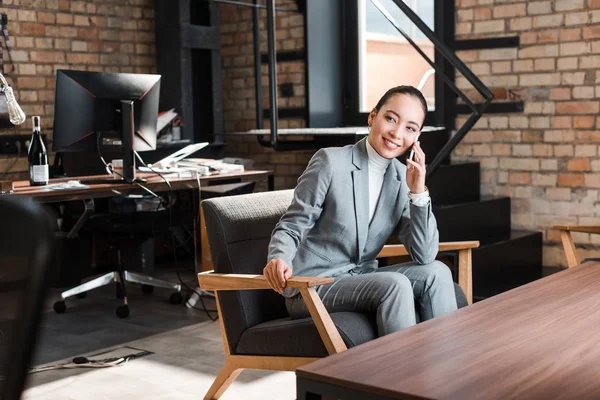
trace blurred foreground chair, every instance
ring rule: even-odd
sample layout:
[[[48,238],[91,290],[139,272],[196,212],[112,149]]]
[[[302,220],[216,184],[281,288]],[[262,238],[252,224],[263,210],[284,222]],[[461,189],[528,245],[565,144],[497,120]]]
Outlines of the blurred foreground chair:
[[[0,219],[1,223],[0,238],[0,297],[2,304],[0,308],[0,395],[2,400],[20,400],[32,354],[34,350],[43,306],[52,272],[54,252],[54,225],[49,214],[39,205],[25,198],[14,196],[0,196]]]
[[[334,354],[376,338],[377,334],[374,315],[352,312],[339,312],[328,314],[314,287],[334,282],[331,278],[294,276],[288,280],[287,287],[299,288],[312,317],[292,320],[287,313],[284,297],[271,290],[262,272],[266,262],[268,245],[272,230],[291,202],[294,190],[286,190],[204,200],[202,205],[215,274],[198,274],[200,288],[204,290],[214,290],[217,304],[226,356],[226,362],[204,399],[218,399],[244,368],[274,370],[294,370],[298,367],[330,354]],[[456,296],[459,307],[466,306],[472,299],[471,258],[471,249],[479,246],[477,241],[440,244],[441,251],[459,250],[459,279],[461,286],[456,285]],[[379,257],[388,257],[408,254],[402,245],[391,245],[384,247]]]
[[[581,261],[577,254],[576,248],[570,232],[577,232],[593,234],[600,234],[600,226],[587,226],[581,225],[579,226],[554,226],[553,228],[560,231],[562,243],[567,261],[567,267],[571,268],[584,262],[593,261],[600,261],[600,258],[588,258]]]

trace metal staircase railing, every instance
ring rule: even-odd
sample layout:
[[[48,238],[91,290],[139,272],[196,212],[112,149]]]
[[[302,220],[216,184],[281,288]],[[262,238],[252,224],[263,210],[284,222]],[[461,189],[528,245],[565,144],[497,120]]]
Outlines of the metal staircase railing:
[[[412,39],[403,31],[391,15],[378,0],[369,0],[422,57],[427,61],[446,84],[468,105],[472,112],[465,122],[456,132],[427,166],[427,177],[431,176],[439,167],[444,159],[447,158],[456,147],[480,118],[484,110],[490,103],[494,97],[492,93],[489,89],[454,53],[427,25],[410,7],[401,0],[392,0],[396,5],[434,45],[435,48],[453,67],[465,77],[481,95],[485,99],[478,107],[467,97],[443,71],[439,64],[434,63]]]

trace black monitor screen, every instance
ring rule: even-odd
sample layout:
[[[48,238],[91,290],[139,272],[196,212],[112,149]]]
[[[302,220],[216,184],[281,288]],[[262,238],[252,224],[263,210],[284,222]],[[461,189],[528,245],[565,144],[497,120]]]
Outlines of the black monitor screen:
[[[122,133],[121,100],[132,100],[134,105],[134,130],[133,149],[137,151],[148,151],[156,148],[158,107],[161,75],[145,74],[107,73],[71,70],[58,70],[56,82],[54,132],[53,150],[63,152],[79,151],[92,152],[97,151],[97,141],[100,136],[102,147],[120,146]]]

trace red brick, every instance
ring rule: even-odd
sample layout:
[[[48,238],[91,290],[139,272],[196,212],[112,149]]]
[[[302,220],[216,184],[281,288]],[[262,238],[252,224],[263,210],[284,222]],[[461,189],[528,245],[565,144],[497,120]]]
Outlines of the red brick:
[[[120,43],[116,42],[105,42],[103,46],[103,51],[109,53],[119,52],[120,48]]]
[[[585,129],[590,129],[594,127],[595,123],[595,117],[593,116],[576,116],[578,117],[574,117],[574,128]]]
[[[580,131],[577,133],[577,137],[578,143],[599,143],[600,141],[600,131]]]
[[[582,30],[579,28],[575,28],[571,29],[561,29],[559,32],[559,37],[561,42],[563,42],[576,41],[581,40]]]
[[[79,28],[77,32],[78,32],[78,36],[83,39],[98,39],[98,29],[92,28]]]
[[[57,24],[68,25],[72,25],[73,23],[73,15],[65,13],[60,13],[56,15],[56,22]]]
[[[589,159],[585,158],[581,158],[583,159],[572,159],[568,161],[568,171],[573,172],[577,172],[588,171],[591,169]]]
[[[565,174],[560,174],[559,177],[559,186],[578,187],[585,185],[584,184],[584,174],[567,173]]]
[[[569,88],[551,88],[550,91],[550,100],[567,100],[571,98],[571,89]]]
[[[64,62],[65,56],[63,52],[53,51],[31,51],[30,55],[31,57],[31,61],[38,62],[56,63],[60,63]]]
[[[98,64],[99,58],[97,54],[75,53],[70,53],[72,54],[67,54],[67,62],[70,64]]]
[[[43,12],[39,11],[41,12],[38,12],[38,21],[44,23],[48,23],[53,24],[55,23],[56,15],[53,13]]]
[[[526,185],[531,184],[531,173],[521,172],[510,172],[509,175],[509,184],[518,185]]]
[[[477,20],[490,20],[492,17],[492,13],[490,8],[488,7],[482,7],[484,8],[479,8],[475,9],[474,15],[474,19]]]
[[[600,110],[600,103],[597,101],[585,101],[577,102],[574,101],[570,102],[563,102],[557,103],[556,108],[556,114],[597,114]]]
[[[566,116],[560,116],[558,117],[552,117],[551,122],[552,129],[553,128],[571,128],[572,126],[572,117]]]
[[[60,36],[63,37],[73,38],[78,36],[78,32],[77,28],[70,26],[61,26],[60,29]]]
[[[22,23],[21,26],[21,34],[26,35],[40,36],[44,36],[45,34],[45,27],[43,24],[37,23],[32,23],[26,22],[28,23]]]
[[[19,77],[18,80],[18,85],[19,89],[38,89],[45,88],[46,86],[46,82],[45,78],[35,77]]]
[[[595,39],[600,38],[600,26],[595,25],[597,26],[589,26],[584,28],[583,31],[583,38],[586,39]]]
[[[555,43],[558,39],[559,35],[557,30],[543,30],[545,31],[540,31],[538,34],[538,43]]]
[[[493,18],[505,18],[510,17],[523,16],[527,14],[526,10],[526,6],[525,2],[520,4],[501,5],[494,7],[493,12]]]
[[[88,51],[93,53],[96,52],[100,52],[103,47],[103,42],[99,42],[87,42],[88,46]]]
[[[46,102],[54,101],[54,91],[50,90],[40,90],[39,89],[38,94],[39,101],[48,101]]]

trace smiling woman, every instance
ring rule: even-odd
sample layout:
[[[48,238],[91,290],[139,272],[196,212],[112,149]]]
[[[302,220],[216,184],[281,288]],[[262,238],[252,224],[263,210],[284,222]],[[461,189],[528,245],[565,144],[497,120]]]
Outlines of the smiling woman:
[[[317,287],[317,292],[329,312],[347,311],[376,313],[379,337],[415,325],[417,312],[421,320],[430,319],[456,309],[457,305],[451,273],[446,266],[436,261],[439,234],[425,182],[425,155],[417,140],[426,116],[427,104],[420,91],[410,86],[399,86],[388,90],[369,114],[370,135],[354,145],[321,149],[313,157],[298,182],[292,202],[273,231],[269,247],[268,262],[263,272],[271,288],[286,297],[286,307],[291,318],[302,318],[308,315],[308,309],[297,289],[286,288],[286,281],[293,276],[334,277],[334,283]],[[376,257],[393,232],[398,232],[399,241],[405,245],[412,258],[412,262],[379,268]],[[395,159],[413,146],[415,154],[414,160],[407,160],[408,168]],[[348,227],[340,234],[334,228],[339,225]]]

